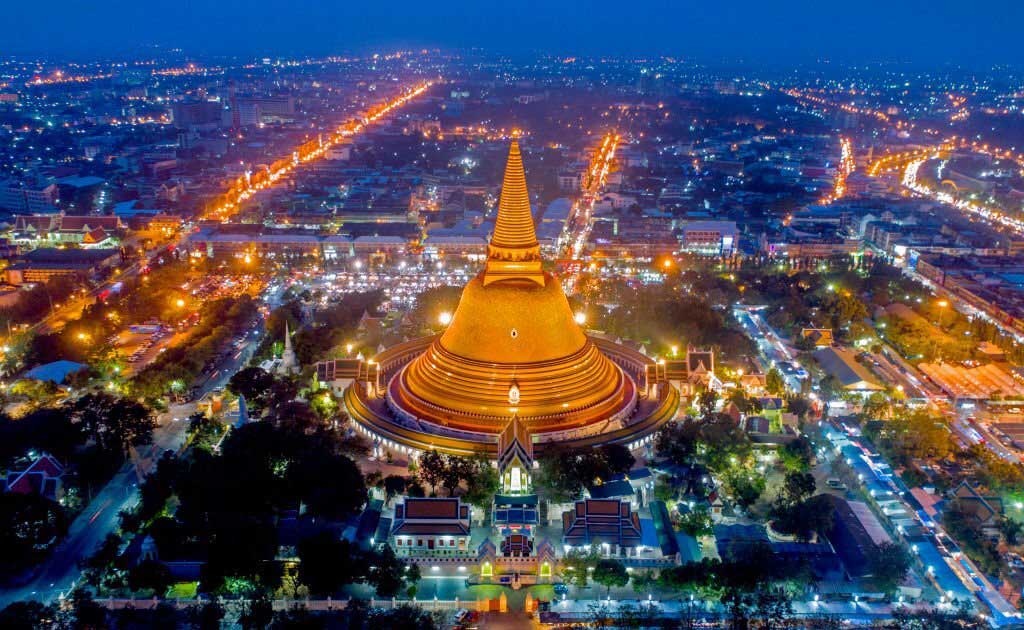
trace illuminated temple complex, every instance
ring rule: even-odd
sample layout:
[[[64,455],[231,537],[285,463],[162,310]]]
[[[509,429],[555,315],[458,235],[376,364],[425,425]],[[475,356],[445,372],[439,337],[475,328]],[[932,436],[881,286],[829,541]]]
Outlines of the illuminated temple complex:
[[[345,402],[351,416],[380,449],[412,453],[430,448],[461,455],[479,451],[498,458],[498,437],[516,416],[540,452],[550,443],[577,445],[619,442],[635,448],[675,414],[679,393],[665,379],[664,366],[625,346],[587,335],[578,325],[558,279],[544,269],[531,211],[519,145],[513,140],[507,161],[497,217],[484,269],[466,285],[454,315],[444,334],[414,340],[385,350],[359,370],[359,378],[345,391]]]

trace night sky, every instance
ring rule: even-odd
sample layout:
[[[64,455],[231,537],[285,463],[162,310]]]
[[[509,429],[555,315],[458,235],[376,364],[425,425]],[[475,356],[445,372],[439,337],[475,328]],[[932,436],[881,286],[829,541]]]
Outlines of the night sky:
[[[339,1],[319,0],[106,0],[102,2],[75,0],[0,0],[3,23],[0,54],[35,53],[89,57],[114,53],[129,54],[151,45],[182,48],[189,53],[227,53],[267,55],[297,55],[428,46],[449,49],[483,47],[493,52],[626,55],[665,54],[702,61],[737,60],[759,63],[791,63],[828,59],[840,62],[902,61],[931,65],[950,62],[979,67],[999,63],[1024,64],[1024,0],[864,0],[856,3],[827,0],[747,0],[675,1],[637,0],[578,2],[536,1],[401,0]]]

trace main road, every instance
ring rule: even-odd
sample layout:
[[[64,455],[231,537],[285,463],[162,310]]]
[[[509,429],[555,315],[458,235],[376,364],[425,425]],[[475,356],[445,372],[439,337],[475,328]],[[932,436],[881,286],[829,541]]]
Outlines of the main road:
[[[23,586],[0,590],[0,610],[15,601],[30,599],[50,603],[69,592],[81,575],[80,562],[92,555],[108,535],[117,529],[119,512],[134,506],[139,499],[139,479],[152,470],[165,450],[178,451],[183,444],[187,433],[188,423],[186,419],[195,409],[194,403],[172,407],[158,418],[158,425],[153,435],[153,443],[139,452],[136,461],[126,463],[71,524],[67,536],[35,573],[34,578]]]

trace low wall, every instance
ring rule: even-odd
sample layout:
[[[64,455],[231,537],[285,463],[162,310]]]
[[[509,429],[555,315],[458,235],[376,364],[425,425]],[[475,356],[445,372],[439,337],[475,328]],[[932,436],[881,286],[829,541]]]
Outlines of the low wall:
[[[201,598],[179,599],[136,599],[98,598],[94,601],[99,605],[111,610],[131,609],[144,610],[153,610],[162,603],[170,605],[178,609],[187,609],[214,601],[226,605],[248,606],[253,601],[248,599],[205,599]],[[456,610],[465,606],[465,602],[459,599],[449,600],[423,599],[401,600],[393,599],[371,599],[366,601],[371,608],[390,609],[409,604],[428,610]],[[312,611],[344,610],[351,600],[326,598],[328,599],[288,599],[270,600],[274,611],[282,611],[294,608],[302,608]]]

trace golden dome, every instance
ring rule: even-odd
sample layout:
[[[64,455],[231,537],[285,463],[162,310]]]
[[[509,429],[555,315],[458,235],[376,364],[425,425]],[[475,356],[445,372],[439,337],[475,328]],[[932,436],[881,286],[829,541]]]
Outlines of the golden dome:
[[[635,394],[632,383],[579,328],[558,280],[542,271],[518,147],[513,141],[486,270],[467,284],[448,329],[393,379],[387,388],[390,399],[399,410],[417,418],[462,429],[498,434],[514,413],[533,431],[553,431],[584,426],[610,418],[628,407]]]

